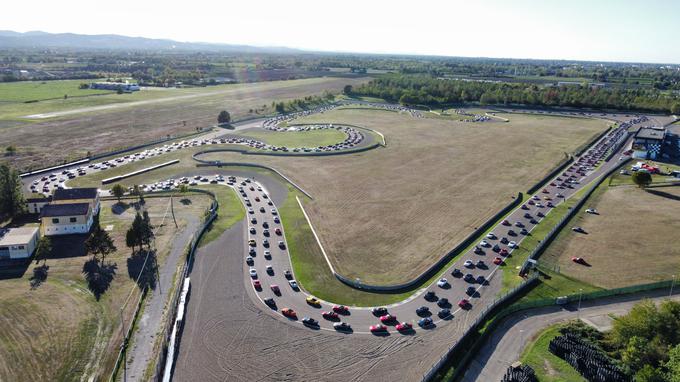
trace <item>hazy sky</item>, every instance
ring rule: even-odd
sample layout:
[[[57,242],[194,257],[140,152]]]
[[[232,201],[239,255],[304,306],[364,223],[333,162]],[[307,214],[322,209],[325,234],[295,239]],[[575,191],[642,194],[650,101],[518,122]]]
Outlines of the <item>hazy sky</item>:
[[[31,30],[93,34],[108,33],[189,41],[214,42],[263,46],[284,46],[314,50],[445,55],[456,56],[534,58],[680,63],[680,0],[493,0],[403,1],[341,0],[332,2],[320,0],[211,0],[133,0],[100,1],[96,0],[38,0],[28,2],[6,1],[0,14],[0,28],[23,32]]]

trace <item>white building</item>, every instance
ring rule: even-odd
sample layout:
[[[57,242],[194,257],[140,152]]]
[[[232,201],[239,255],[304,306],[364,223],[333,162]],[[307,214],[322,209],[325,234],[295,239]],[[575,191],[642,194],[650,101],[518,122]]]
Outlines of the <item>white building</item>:
[[[27,258],[31,256],[36,248],[39,237],[39,227],[19,227],[17,228],[0,229],[0,259],[18,259]]]
[[[50,236],[72,234],[81,234],[89,232],[94,220],[94,213],[89,203],[67,203],[63,204],[49,204],[43,207],[41,215],[41,226],[42,234],[46,236]]]

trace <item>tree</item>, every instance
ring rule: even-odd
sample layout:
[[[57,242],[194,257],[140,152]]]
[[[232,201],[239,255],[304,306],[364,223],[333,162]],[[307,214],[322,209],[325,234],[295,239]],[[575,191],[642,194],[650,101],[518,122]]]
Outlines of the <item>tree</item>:
[[[652,178],[650,173],[646,171],[640,170],[638,170],[632,174],[632,178],[633,182],[639,186],[641,188],[647,187],[652,181]]]
[[[96,227],[85,242],[85,247],[87,252],[92,254],[95,259],[97,255],[101,255],[101,262],[104,263],[105,257],[109,254],[115,252],[117,249],[108,233],[98,225]]]
[[[671,114],[675,114],[676,115],[680,114],[680,102],[677,102],[672,105],[670,109]]]
[[[645,365],[635,374],[634,379],[635,382],[664,382],[668,381],[664,378],[664,373],[659,369],[655,368],[650,365]]]
[[[47,258],[51,255],[52,249],[51,239],[47,236],[44,236],[39,239],[36,249],[35,257],[36,255],[36,260],[43,260],[43,266],[46,262]]]
[[[154,237],[153,226],[150,221],[149,213],[145,210],[142,216],[142,223],[140,227],[140,233],[139,233],[141,240],[142,244],[146,245],[149,247]]]
[[[351,85],[345,85],[343,89],[343,94],[348,95],[348,96],[352,94],[353,89]]]
[[[26,207],[22,189],[22,184],[18,172],[6,164],[0,164],[0,216],[8,216],[12,218],[24,212]]]
[[[139,242],[137,235],[137,232],[132,228],[134,227],[130,227],[126,233],[126,246],[132,249],[132,250],[134,254],[135,248]]]
[[[228,111],[224,110],[222,110],[218,115],[218,116],[217,120],[219,124],[227,124],[231,122],[231,117]]]
[[[118,203],[120,203],[121,197],[125,195],[124,194],[126,190],[122,185],[118,184],[117,184],[112,187],[111,192],[117,199],[118,201]]]
[[[670,382],[680,382],[680,345],[677,345],[669,351],[669,359],[666,363],[665,366],[668,371],[668,375],[667,380]]]
[[[181,184],[179,187],[179,189],[180,193],[184,194],[188,192],[189,191],[189,187],[185,184]]]

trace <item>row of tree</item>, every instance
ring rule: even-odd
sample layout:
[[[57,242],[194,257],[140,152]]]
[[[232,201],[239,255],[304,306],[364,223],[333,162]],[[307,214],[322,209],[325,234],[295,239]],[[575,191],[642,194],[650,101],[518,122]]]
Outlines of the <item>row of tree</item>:
[[[524,83],[492,82],[452,80],[423,75],[388,74],[360,86],[350,89],[353,94],[380,98],[393,102],[399,102],[406,105],[425,105],[432,106],[471,103],[487,105],[522,105],[555,107],[553,106],[602,109],[633,110],[680,114],[680,97],[654,89],[627,89],[594,87],[586,85],[553,86],[547,87]]]
[[[0,221],[6,219],[10,219],[18,215],[23,213],[26,209],[25,201],[22,190],[22,184],[18,172],[7,164],[0,164]]]

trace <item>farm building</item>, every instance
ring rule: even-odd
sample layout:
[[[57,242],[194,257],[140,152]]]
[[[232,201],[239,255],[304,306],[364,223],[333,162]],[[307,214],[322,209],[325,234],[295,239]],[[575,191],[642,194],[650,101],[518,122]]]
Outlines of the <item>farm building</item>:
[[[69,234],[78,234],[90,232],[95,216],[99,213],[100,207],[100,202],[97,188],[74,188],[72,189],[57,189],[52,197],[52,201],[48,204],[43,206],[41,212],[41,230],[43,235],[49,236]]]
[[[662,145],[666,135],[666,130],[662,127],[642,127],[637,132],[634,137],[633,145],[632,146],[634,158],[647,159],[657,159],[660,155]]]
[[[17,228],[10,228],[0,229],[0,259],[20,259],[30,257],[35,249],[39,238],[39,227],[19,227]]]
[[[26,201],[28,213],[33,214],[40,214],[44,206],[48,204],[51,200],[51,195],[50,197],[28,198]]]
[[[94,215],[99,214],[100,202],[97,188],[72,188],[70,189],[56,189],[53,195],[51,204],[89,203],[91,207]]]

